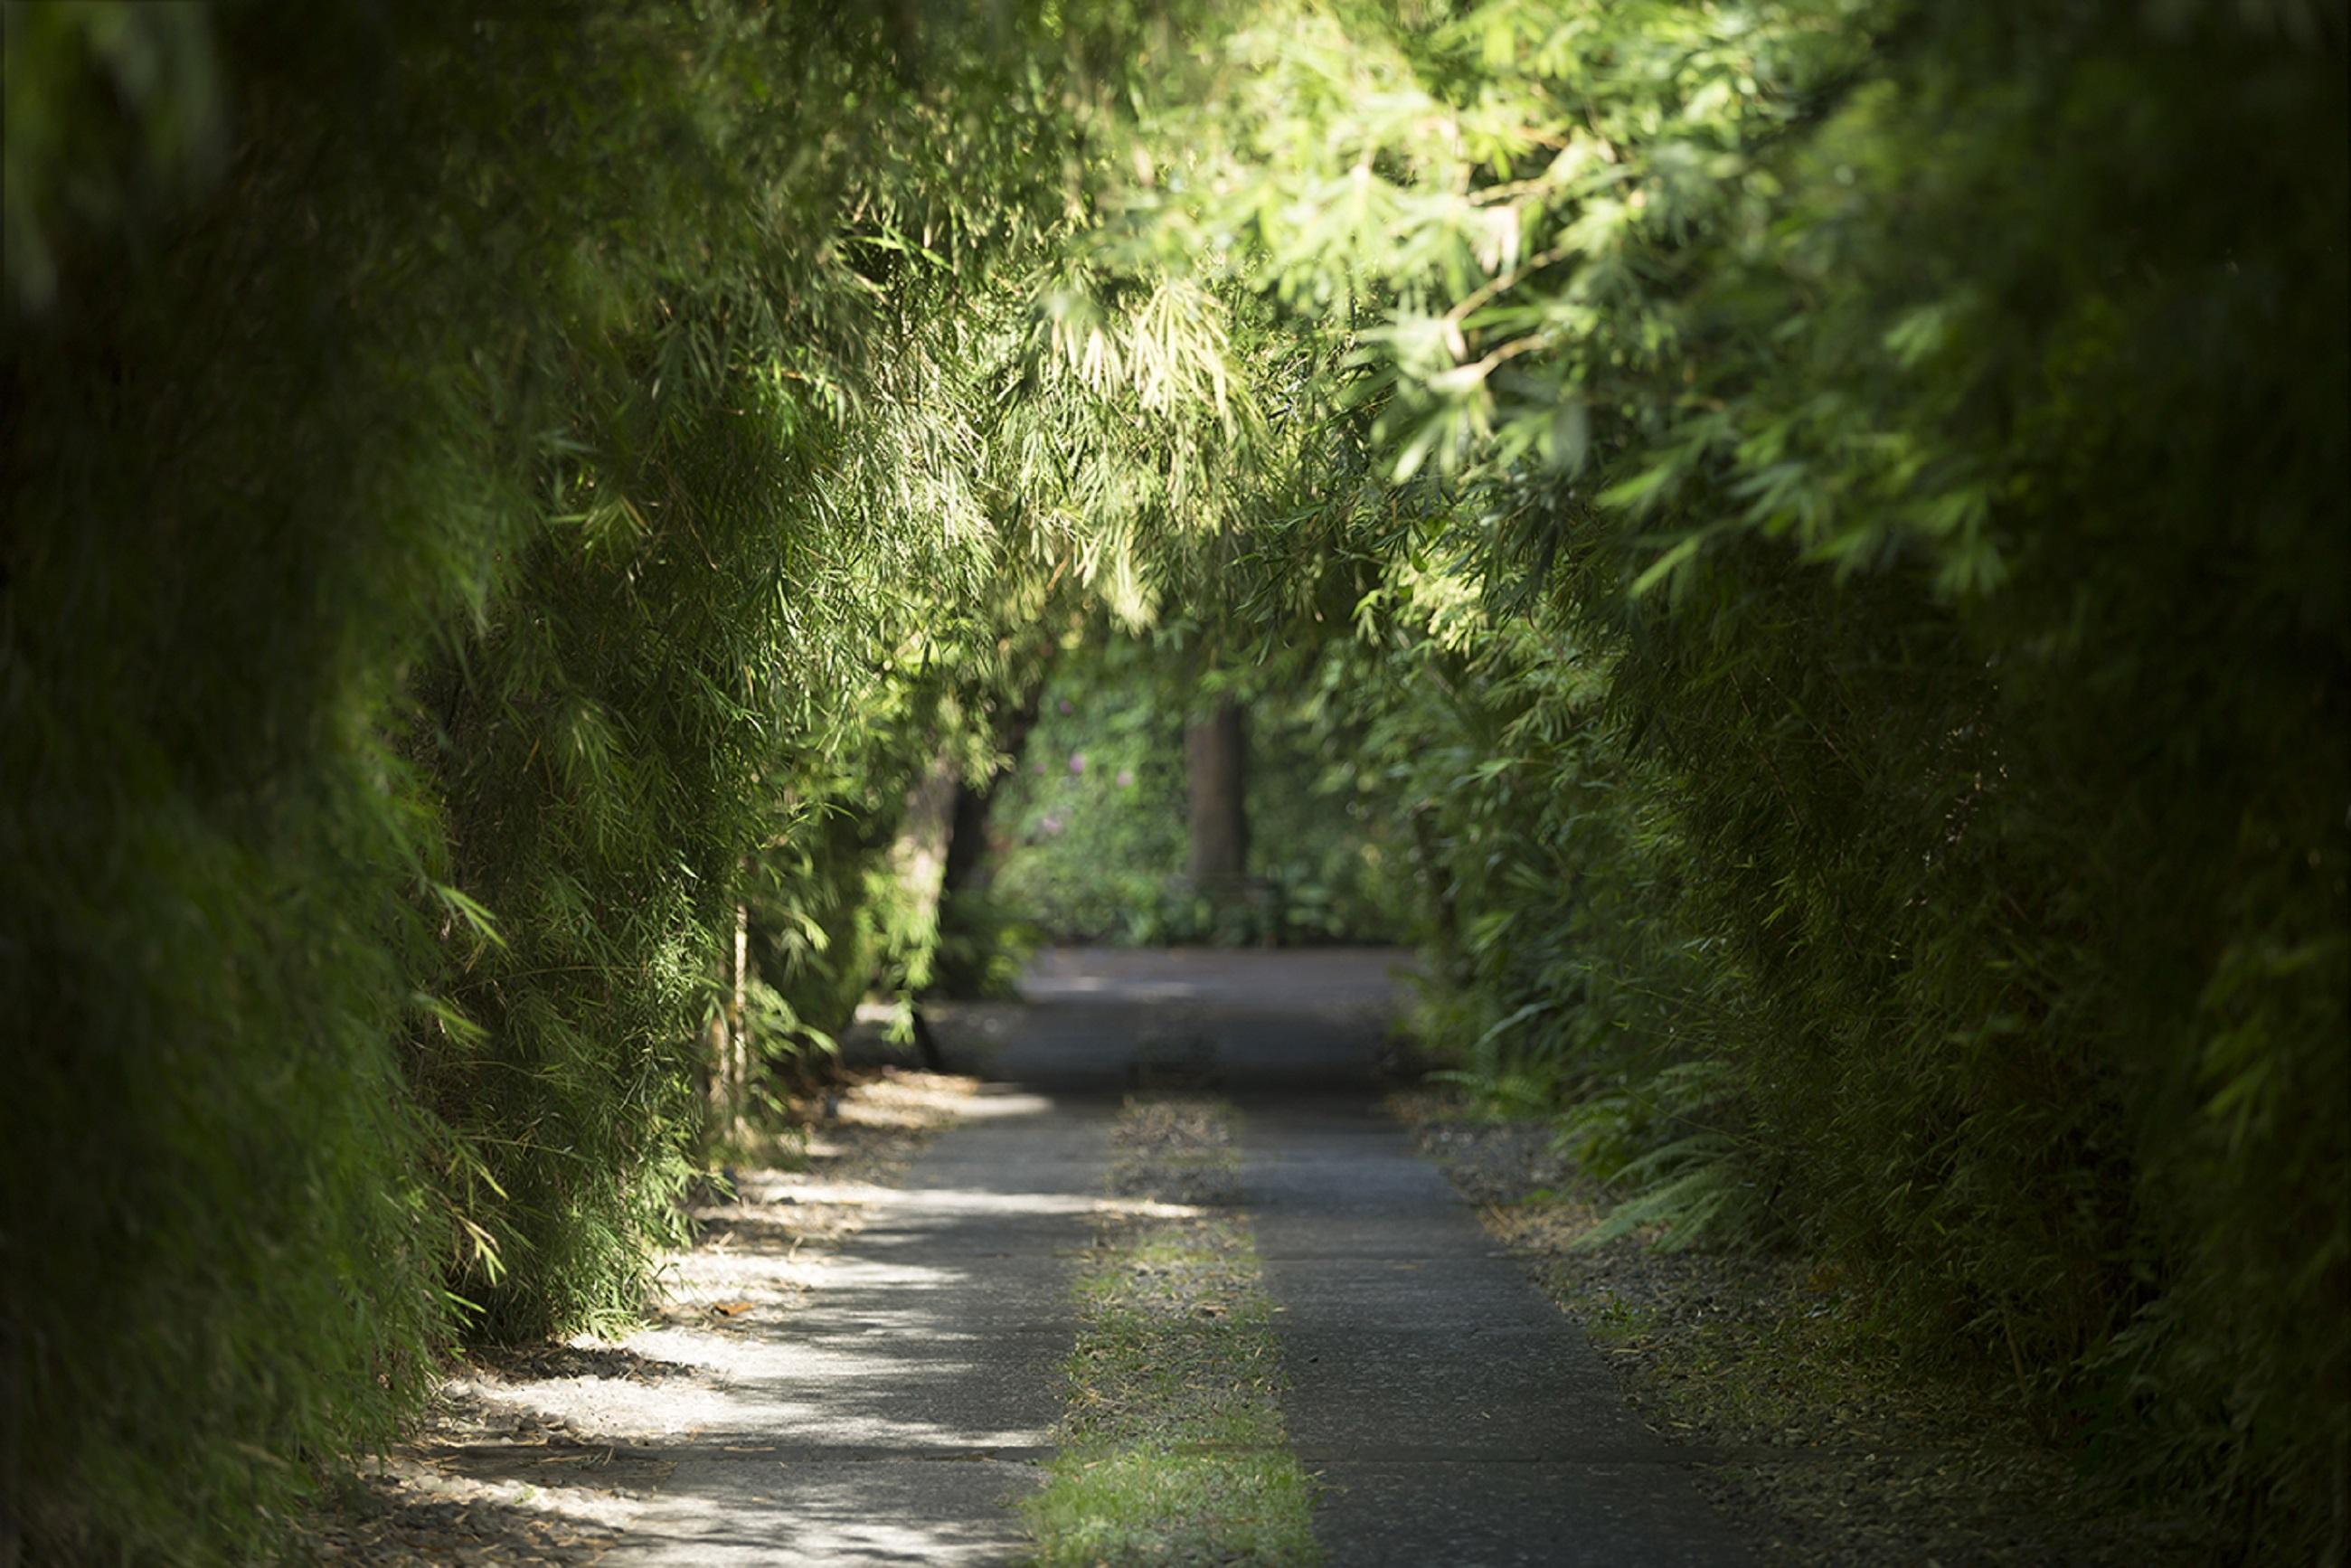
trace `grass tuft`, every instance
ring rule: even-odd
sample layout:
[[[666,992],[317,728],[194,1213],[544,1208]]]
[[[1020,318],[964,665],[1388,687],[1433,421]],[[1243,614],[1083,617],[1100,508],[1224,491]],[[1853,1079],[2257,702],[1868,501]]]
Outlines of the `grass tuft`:
[[[1144,1202],[1105,1205],[1089,1260],[1075,1287],[1084,1318],[1069,1366],[1071,1400],[1047,1486],[1024,1504],[1040,1564],[1256,1563],[1306,1565],[1322,1560],[1310,1529],[1311,1485],[1288,1445],[1278,1406],[1283,1377],[1259,1263],[1245,1220],[1202,1206],[1237,1200],[1238,1166],[1229,1107],[1210,1099],[1135,1098],[1113,1129],[1113,1191]],[[1196,1203],[1169,1203],[1172,1193],[1192,1195]]]

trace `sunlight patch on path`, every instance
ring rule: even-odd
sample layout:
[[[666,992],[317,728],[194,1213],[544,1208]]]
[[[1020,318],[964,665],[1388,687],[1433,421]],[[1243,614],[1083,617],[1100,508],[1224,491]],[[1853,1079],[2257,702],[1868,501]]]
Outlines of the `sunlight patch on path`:
[[[893,1183],[937,1130],[955,1120],[1003,1121],[1042,1115],[1050,1108],[1033,1095],[982,1095],[975,1080],[895,1071],[850,1088],[803,1143],[806,1168],[739,1171],[731,1196],[697,1206],[702,1241],[666,1260],[653,1324],[615,1343],[589,1337],[509,1352],[470,1366],[444,1385],[420,1437],[371,1465],[343,1505],[321,1515],[311,1536],[322,1559],[381,1565],[471,1561],[559,1564],[601,1563],[624,1538],[634,1542],[661,1513],[654,1493],[672,1491],[702,1457],[757,1448],[782,1463],[772,1432],[821,1426],[826,1444],[862,1440],[870,1448],[938,1447],[949,1435],[902,1419],[839,1420],[842,1399],[859,1375],[858,1357],[836,1336],[793,1356],[786,1325],[821,1291],[891,1287],[910,1301],[956,1286],[954,1271],[845,1257],[840,1249],[877,1220],[895,1226]],[[829,1524],[820,1498],[808,1529],[845,1540],[862,1528],[837,1511]],[[948,1186],[916,1206],[934,1215],[956,1211],[966,1196]],[[841,1385],[829,1401],[808,1392],[824,1381]],[[1017,1208],[1021,1194],[998,1195]]]
[[[631,1344],[693,1366],[713,1391],[670,1448],[675,1469],[610,1562],[617,1566],[1006,1562],[1021,1544],[1010,1505],[1035,1484],[1053,1438],[1054,1376],[1074,1332],[1066,1281],[1088,1235],[1103,1162],[1103,1115],[1029,1094],[981,1092],[964,1102],[966,1123],[940,1139],[894,1189],[870,1183],[799,1185],[791,1204],[841,1213],[847,1237],[840,1249],[812,1256],[736,1225],[736,1239],[682,1260],[675,1289],[684,1311],[714,1316],[648,1331]]]

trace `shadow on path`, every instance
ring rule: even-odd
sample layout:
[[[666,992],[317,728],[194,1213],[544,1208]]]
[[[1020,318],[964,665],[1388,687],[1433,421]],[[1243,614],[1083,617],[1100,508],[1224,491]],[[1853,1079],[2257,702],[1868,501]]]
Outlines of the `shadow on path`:
[[[950,1563],[1015,1561],[1025,1547],[1011,1506],[1049,1456],[1074,1331],[1069,1279],[1102,1187],[1109,1118],[1134,1087],[1211,1088],[1244,1107],[1245,1196],[1275,1301],[1290,1385],[1283,1411],[1295,1448],[1322,1482],[1314,1525],[1336,1564],[1732,1563],[1744,1560],[1665,1446],[1625,1410],[1595,1352],[1498,1250],[1466,1204],[1376,1109],[1377,1064],[1398,984],[1396,954],[1329,950],[1300,953],[1047,953],[1031,971],[1022,1002],[938,1007],[930,1022],[953,1067],[995,1080],[972,1122],[944,1135],[841,1252],[809,1303],[734,1338],[707,1410],[661,1455],[674,1467],[613,1564]],[[685,1354],[655,1333],[637,1343],[648,1355]]]
[[[1374,1091],[1386,1033],[1411,958],[1405,951],[1374,948],[1258,950],[1071,948],[1042,952],[1023,978],[1020,1002],[942,1004],[926,1010],[953,1069],[1040,1091],[1114,1093],[1134,1087],[1205,1087],[1233,1094],[1338,1093],[1366,1100]]]
[[[1061,1410],[1061,1366],[1074,1335],[1067,1277],[1086,1238],[1103,1166],[1108,1110],[999,1089],[971,1102],[972,1117],[918,1160],[903,1189],[873,1197],[867,1224],[826,1266],[821,1285],[802,1307],[747,1324],[718,1359],[723,1388],[705,1416],[662,1452],[674,1469],[610,1562],[615,1564],[956,1563],[1007,1561],[1023,1545],[1009,1502],[1034,1483]],[[711,1342],[708,1333],[677,1330],[675,1352]]]
[[[934,1023],[956,1066],[1065,1094],[1158,1085],[1208,1088],[1232,1096],[1246,1111],[1244,1194],[1275,1301],[1290,1387],[1283,1412],[1295,1448],[1322,1483],[1315,1529],[1337,1564],[1735,1563],[1746,1553],[1690,1487],[1687,1462],[1626,1410],[1599,1354],[1495,1244],[1455,1190],[1376,1107],[1379,1065],[1407,957],[1385,950],[1124,952],[1076,949],[1041,955],[1018,1004],[967,1005],[941,1011]]]

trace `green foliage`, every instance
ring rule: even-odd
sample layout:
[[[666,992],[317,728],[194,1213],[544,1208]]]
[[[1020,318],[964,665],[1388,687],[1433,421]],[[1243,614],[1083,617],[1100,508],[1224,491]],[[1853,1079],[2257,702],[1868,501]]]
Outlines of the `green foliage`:
[[[625,1315],[703,1138],[716,1037],[789,1072],[865,994],[989,970],[991,923],[918,895],[903,862],[926,780],[986,785],[1054,630],[1099,619],[1159,636],[1073,662],[1031,753],[1088,810],[1004,875],[1074,927],[1176,933],[1174,720],[1208,666],[1261,711],[1260,842],[1295,925],[1382,930],[1408,867],[1440,1027],[1494,1098],[1544,1107],[1626,1186],[1619,1220],[1690,1241],[1781,1239],[1850,1263],[1919,1347],[2010,1369],[2021,1400],[2134,1471],[2233,1512],[2249,1552],[2339,1556],[2351,1417],[2346,1011],[2351,1006],[2351,527],[2346,527],[2346,26],[2340,5],[2080,9],[1863,0],[1504,0],[1451,7],[900,8],[883,14],[600,5],[486,18],[444,5],[334,8],[292,33],[258,8],[7,7],[5,539],[0,539],[0,978],[19,1040],[0,1113],[6,1487],[37,1553],[206,1562],[246,1552],[335,1459],[391,1432],[454,1332],[523,1336]],[[998,820],[1030,836],[1056,803],[1026,774]]]
[[[992,828],[1001,846],[990,892],[994,899],[1059,939],[1146,943],[1163,937],[1176,906],[1186,902],[1177,887],[1186,849],[1181,694],[1163,690],[1163,668],[1146,646],[1115,637],[1064,652],[1044,688],[1037,727],[995,807]]]
[[[1863,1266],[1920,1347],[1961,1345],[2018,1370],[2021,1397],[2165,1483],[2207,1486],[2261,1552],[2340,1554],[2351,1367],[2338,1327],[2351,1256],[2345,1140],[2346,633],[2344,19],[2338,7],[2112,13],[1823,2],[1716,6],[1496,5],[1410,16],[1270,7],[1196,44],[1186,85],[1145,106],[1146,145],[1186,150],[1117,195],[1102,248],[1126,264],[1230,276],[1355,346],[1355,434],[1394,502],[1283,520],[1261,553],[1325,551],[1332,528],[1389,570],[1363,608],[1370,694],[1434,879],[1426,918],[1475,1079],[1608,1107],[1646,1221],[1775,1226]],[[1693,1103],[1673,1075],[1698,1065],[1717,1087]]]
[[[1255,665],[1235,674],[1196,675],[1203,657],[1178,625],[1164,625],[1150,638],[1093,635],[1061,653],[1045,687],[1038,727],[995,809],[1000,843],[990,895],[1008,914],[1060,939],[1124,944],[1377,942],[1395,939],[1405,889],[1393,867],[1381,779],[1357,767],[1352,716],[1322,661],[1308,655]],[[1184,726],[1192,707],[1207,689],[1232,691],[1248,711],[1251,899],[1220,905],[1185,884],[1186,800]]]
[[[266,14],[9,8],[8,471],[0,956],[16,1039],[5,1112],[5,1489],[35,1556],[208,1562],[256,1552],[320,1469],[392,1433],[454,1330],[515,1338],[626,1315],[695,1152],[703,1023],[720,1004],[736,902],[760,906],[758,1022],[789,1051],[863,990],[888,918],[869,909],[878,845],[833,841],[842,816],[895,800],[937,734],[889,715],[941,699],[934,653],[961,647],[956,690],[991,689],[998,581],[1053,575],[1081,519],[1027,528],[977,429],[1029,340],[1017,278],[1059,206],[1050,158],[1065,112],[1051,90],[944,15],[930,33],[719,5],[664,14],[615,5],[481,19],[456,7],[352,8],[289,34]],[[1059,380],[1067,427],[1099,398]],[[1123,559],[1105,545],[1073,581]]]

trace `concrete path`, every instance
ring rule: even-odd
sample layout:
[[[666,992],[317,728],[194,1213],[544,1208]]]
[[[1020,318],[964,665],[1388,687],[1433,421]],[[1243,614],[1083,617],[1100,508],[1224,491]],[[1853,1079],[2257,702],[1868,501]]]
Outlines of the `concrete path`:
[[[1075,1327],[1068,1285],[1102,1179],[1108,1120],[1127,1088],[1157,1082],[1229,1093],[1244,1108],[1244,1190],[1278,1317],[1290,1389],[1282,1407],[1294,1447],[1322,1485],[1313,1522],[1335,1565],[1737,1564],[1746,1558],[1698,1498],[1675,1456],[1625,1409],[1595,1353],[1490,1241],[1475,1216],[1376,1108],[1374,1065],[1395,983],[1388,953],[1047,954],[1019,1003],[938,1009],[931,1019],[955,1065],[1000,1081],[978,1121],[944,1135],[881,1215],[843,1249],[838,1283],[773,1324],[726,1388],[725,1418],[697,1433],[629,1545],[608,1561],[625,1565],[967,1563],[1017,1562],[1025,1544],[1012,1507],[1049,1453]]]
[[[1247,1107],[1243,1189],[1274,1301],[1290,1391],[1282,1406],[1294,1448],[1322,1486],[1314,1528],[1337,1565],[1734,1564],[1746,1557],[1696,1495],[1677,1458],[1624,1407],[1599,1355],[1499,1249],[1442,1176],[1413,1152],[1401,1131],[1360,1099],[1262,1101]]]
[[[1045,1092],[1111,1094],[1139,1084],[1212,1082],[1222,1092],[1324,1092],[1340,1085],[1372,1093],[1374,1071],[1407,955],[1386,949],[1333,948],[1273,951],[1063,949],[1042,952],[1023,978],[1021,1002],[943,1005],[928,1013],[957,1069]]]
[[[1102,1186],[1109,1109],[1006,1091],[983,1097],[975,1121],[944,1134],[909,1173],[905,1185],[845,1248],[826,1288],[801,1308],[758,1327],[729,1371],[721,1419],[705,1423],[688,1443],[664,1450],[676,1467],[610,1563],[617,1568],[996,1563],[1018,1558],[1025,1541],[1011,1502],[1034,1484],[1061,1408],[1062,1366],[1075,1334],[1069,1279]]]

